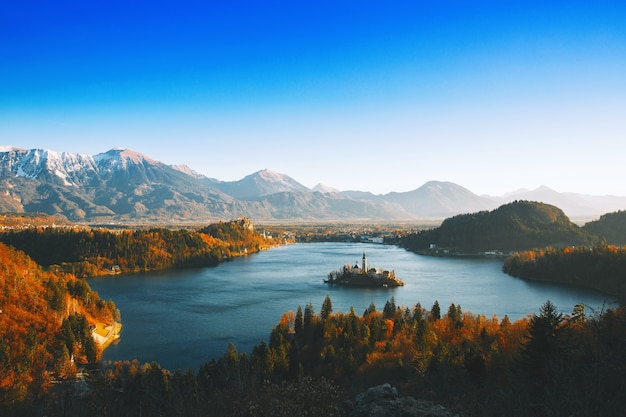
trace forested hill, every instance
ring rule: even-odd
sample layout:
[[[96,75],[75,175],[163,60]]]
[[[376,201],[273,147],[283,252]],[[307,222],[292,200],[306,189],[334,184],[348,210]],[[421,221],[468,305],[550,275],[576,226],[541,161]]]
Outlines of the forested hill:
[[[622,211],[615,212],[602,215],[598,220],[587,223],[583,226],[583,229],[601,238],[606,244],[613,245],[626,245],[626,211]]]
[[[594,247],[569,247],[558,249],[551,248],[545,249],[537,249],[515,253],[504,260],[503,271],[513,276],[526,279],[555,282],[570,284],[593,288],[619,297],[626,301],[626,247],[608,246],[598,246]]]
[[[162,228],[157,228],[146,230],[119,230],[93,229],[82,227],[34,227],[22,229],[12,229],[0,233],[0,241],[24,251],[42,266],[73,273],[82,277],[96,276],[111,273],[144,271],[174,268],[215,265],[220,262],[242,254],[256,252],[273,243],[255,231],[252,224],[246,217],[238,220],[214,224],[197,231],[187,229],[173,230]]]
[[[437,228],[422,231],[408,235],[402,239],[401,246],[414,251],[443,250],[453,253],[470,254],[484,253],[486,251],[495,251],[509,252],[550,246],[559,247],[574,245],[589,245],[597,242],[598,238],[574,224],[558,207],[543,203],[526,201],[515,201],[493,210],[455,216],[447,219]]]
[[[96,361],[100,354],[99,349],[91,335],[90,327],[98,323],[112,325],[117,315],[114,303],[100,300],[84,280],[76,279],[72,274],[45,272],[30,258],[22,252],[0,243],[0,410],[6,410],[9,405],[35,400],[51,387],[51,375],[64,379],[76,372],[75,364]]]

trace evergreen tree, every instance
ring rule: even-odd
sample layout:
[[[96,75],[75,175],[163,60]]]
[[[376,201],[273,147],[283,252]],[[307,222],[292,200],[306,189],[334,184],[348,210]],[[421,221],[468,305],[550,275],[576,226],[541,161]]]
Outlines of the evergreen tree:
[[[315,316],[314,309],[312,303],[309,302],[305,307],[303,319],[303,327],[305,331],[310,331],[313,320],[314,314]]]
[[[386,303],[383,310],[383,317],[387,318],[391,318],[394,316],[396,309],[395,298],[392,296],[390,300],[386,302]]]
[[[431,309],[431,320],[439,320],[441,317],[441,313],[439,304],[437,300],[436,300],[433,305]]]
[[[49,304],[52,309],[59,312],[63,310],[65,305],[66,286],[63,280],[60,279],[55,281],[51,280],[47,283],[50,288],[50,299]]]
[[[58,353],[55,364],[55,370],[57,377],[62,378],[68,378],[73,376],[75,372],[74,366],[71,361],[70,354],[65,344],[63,344],[60,349]]]
[[[448,309],[447,316],[452,324],[457,327],[461,327],[462,325],[462,313],[460,305],[456,305],[452,302]]]
[[[298,306],[298,308],[295,317],[294,326],[294,330],[296,334],[297,335],[301,334],[303,329],[303,312],[301,306]]]
[[[324,321],[331,315],[333,310],[332,305],[332,303],[330,298],[327,294],[323,302],[321,312],[321,319]]]
[[[75,341],[74,331],[72,329],[71,323],[69,318],[65,318],[62,323],[62,336],[69,353],[69,355],[72,355]]]
[[[424,311],[421,305],[421,303],[417,302],[413,310],[413,320],[417,321],[419,322],[424,316]]]
[[[556,307],[548,300],[540,309],[540,314],[532,316],[529,326],[527,341],[522,350],[522,371],[528,379],[528,393],[534,403],[544,406],[552,395],[558,395],[556,383],[558,379],[557,374],[561,355],[564,351],[562,332],[564,328],[562,314],[557,312]]]
[[[365,309],[364,316],[370,315],[369,314],[377,312],[376,311],[376,307],[374,302],[372,301],[366,310]]]
[[[96,347],[95,342],[92,336],[90,334],[86,336],[85,341],[84,350],[86,358],[89,363],[95,363],[97,358],[97,351]]]

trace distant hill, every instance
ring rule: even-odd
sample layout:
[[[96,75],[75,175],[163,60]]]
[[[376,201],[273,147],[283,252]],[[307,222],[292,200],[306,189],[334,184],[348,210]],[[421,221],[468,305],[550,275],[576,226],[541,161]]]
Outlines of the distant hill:
[[[444,220],[440,227],[406,236],[402,241],[402,246],[414,251],[447,251],[455,253],[471,254],[492,251],[508,252],[550,246],[559,247],[573,245],[586,245],[595,243],[598,239],[576,225],[557,207],[543,203],[524,201],[517,201],[502,206],[492,211],[483,211],[475,213],[459,215]]]
[[[619,211],[602,215],[599,219],[585,224],[582,228],[586,231],[597,236],[608,244],[611,245],[626,245],[626,211]]]
[[[339,194],[304,191],[300,192],[289,192],[277,193],[266,196],[260,203],[267,209],[267,216],[274,219],[287,221],[297,219],[304,221],[317,221],[321,220],[330,221],[336,220],[351,221],[374,221],[401,220],[410,220],[415,218],[404,210],[401,206],[383,201],[363,201],[346,198]]]
[[[316,192],[327,193],[340,193],[340,191],[334,188],[321,183],[318,183],[317,185],[313,187],[312,191]]]
[[[408,213],[420,217],[437,217],[442,218],[464,212],[470,212],[490,209],[494,208],[494,203],[492,200],[478,196],[467,189],[456,184],[449,182],[430,181],[417,189],[409,192],[401,193],[392,192],[383,196],[384,200],[401,205]]]
[[[238,181],[226,182],[213,182],[212,185],[231,197],[241,200],[258,200],[268,195],[285,192],[295,192],[310,191],[308,188],[286,175],[265,169],[249,175]]]
[[[591,220],[605,213],[626,209],[626,197],[622,196],[602,195],[587,195],[569,192],[561,193],[554,190],[546,186],[542,186],[532,190],[522,190],[510,193],[500,197],[486,197],[493,201],[502,204],[518,200],[539,201],[559,207],[572,219],[582,222]]]

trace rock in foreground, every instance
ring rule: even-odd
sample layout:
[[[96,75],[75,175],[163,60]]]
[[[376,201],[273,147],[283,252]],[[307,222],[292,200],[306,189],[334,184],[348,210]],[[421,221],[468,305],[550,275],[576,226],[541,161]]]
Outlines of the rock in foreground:
[[[396,388],[388,384],[385,384],[370,388],[356,397],[354,401],[348,401],[343,404],[343,409],[345,417],[459,417],[455,414],[440,405],[435,404],[430,401],[408,397],[399,397]]]

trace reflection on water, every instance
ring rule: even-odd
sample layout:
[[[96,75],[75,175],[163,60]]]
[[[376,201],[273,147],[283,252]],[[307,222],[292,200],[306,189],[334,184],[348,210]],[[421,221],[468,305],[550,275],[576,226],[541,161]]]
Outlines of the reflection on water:
[[[138,359],[142,362],[157,362],[167,369],[196,368],[212,358],[223,355],[229,342],[233,342],[240,352],[249,351],[262,340],[266,340],[283,313],[311,302],[318,313],[325,296],[330,294],[334,311],[348,312],[352,306],[360,315],[373,301],[380,311],[393,295],[397,304],[412,308],[418,302],[429,310],[436,299],[444,312],[451,302],[461,305],[464,312],[517,319],[538,311],[540,306],[549,298],[561,312],[570,313],[576,303],[583,303],[593,308],[601,308],[604,301],[613,302],[615,298],[590,290],[524,281],[510,277],[501,271],[502,261],[494,259],[454,259],[423,257],[394,246],[344,243],[313,243],[284,246],[209,268],[98,278],[90,280],[90,285],[105,299],[113,299],[121,311],[123,326],[120,343],[107,349],[103,356],[104,360]],[[322,283],[328,273],[348,263],[359,261],[365,250],[370,266],[395,270],[397,276],[404,280],[406,286],[395,288],[343,288]]]

